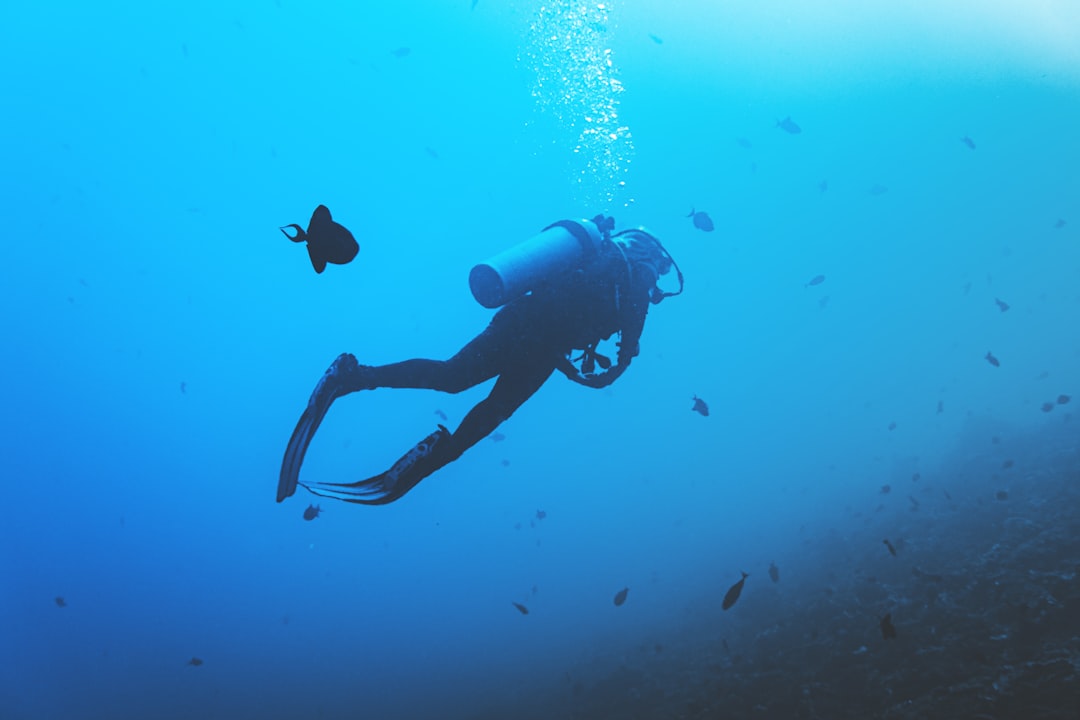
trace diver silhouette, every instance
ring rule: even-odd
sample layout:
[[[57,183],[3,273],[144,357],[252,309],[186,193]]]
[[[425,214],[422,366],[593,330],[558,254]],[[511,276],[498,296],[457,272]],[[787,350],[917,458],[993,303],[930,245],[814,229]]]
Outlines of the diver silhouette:
[[[556,222],[536,236],[472,268],[469,280],[474,297],[486,308],[499,308],[486,329],[447,360],[414,359],[381,366],[362,365],[348,352],[335,359],[316,386],[286,448],[279,478],[277,502],[291,496],[300,484],[315,495],[368,505],[388,504],[400,498],[430,474],[458,458],[507,419],[558,370],[573,381],[591,388],[607,387],[625,371],[639,351],[639,342],[649,306],[682,292],[683,276],[669,253],[653,235],[640,228],[613,233],[614,219],[600,215],[590,220]],[[299,471],[308,446],[334,400],[351,392],[379,388],[417,388],[457,393],[496,377],[492,391],[469,411],[453,434],[442,424],[383,473],[354,483],[299,483]],[[600,342],[619,334],[615,361],[597,351]],[[680,287],[674,292],[663,291],[657,282],[674,267]]]

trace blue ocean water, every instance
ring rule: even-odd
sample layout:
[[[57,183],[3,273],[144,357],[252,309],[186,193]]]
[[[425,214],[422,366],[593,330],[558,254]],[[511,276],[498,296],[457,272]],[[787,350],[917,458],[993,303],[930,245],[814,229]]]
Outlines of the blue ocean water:
[[[1080,393],[1080,8],[1066,0],[892,5],[782,0],[761,3],[426,0],[418,3],[128,2],[6,4],[0,11],[0,160],[5,243],[0,271],[6,509],[0,532],[0,718],[320,718],[1077,717],[1080,711],[1078,426],[1072,414]],[[645,225],[663,241],[686,275],[686,292],[651,309],[637,360],[611,388],[595,392],[554,377],[493,436],[387,507],[352,506],[300,493],[278,505],[273,496],[284,446],[316,380],[341,351],[372,364],[451,355],[492,317],[468,292],[469,268],[559,219],[613,214],[620,228]],[[311,446],[303,478],[345,483],[382,471],[447,416],[452,427],[490,386],[455,395],[383,389],[338,400]],[[361,250],[351,263],[314,273],[303,246],[283,239],[278,226],[306,222],[319,203],[353,231]],[[750,574],[734,607],[720,605],[743,571]],[[713,232],[694,227],[696,210],[713,219]],[[708,417],[691,411],[694,396],[709,403]]]

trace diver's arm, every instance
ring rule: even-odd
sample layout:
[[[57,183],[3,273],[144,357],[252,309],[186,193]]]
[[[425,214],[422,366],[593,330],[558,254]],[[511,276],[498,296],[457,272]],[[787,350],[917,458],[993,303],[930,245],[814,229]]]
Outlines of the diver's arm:
[[[639,343],[649,305],[648,292],[646,289],[643,293],[637,294],[623,307],[621,320],[622,326],[616,361],[611,367],[599,373],[581,374],[568,358],[563,357],[557,368],[570,379],[584,386],[597,389],[609,386],[627,369],[633,358],[639,354]]]

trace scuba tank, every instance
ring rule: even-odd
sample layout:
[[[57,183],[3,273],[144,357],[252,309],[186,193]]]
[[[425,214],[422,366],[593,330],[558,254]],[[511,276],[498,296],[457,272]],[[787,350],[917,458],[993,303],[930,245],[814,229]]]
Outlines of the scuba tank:
[[[539,286],[547,279],[560,274],[569,273],[582,266],[585,259],[597,254],[605,238],[607,227],[602,231],[593,220],[563,220],[550,225],[538,234],[472,267],[469,277],[469,286],[474,297],[484,308],[497,308]]]

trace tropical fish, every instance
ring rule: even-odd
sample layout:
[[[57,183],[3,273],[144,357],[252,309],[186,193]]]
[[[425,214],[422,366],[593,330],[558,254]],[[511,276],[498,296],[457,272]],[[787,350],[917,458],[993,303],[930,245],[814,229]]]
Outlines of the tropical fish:
[[[740,596],[746,579],[748,574],[741,571],[742,578],[731,587],[724,596],[722,603],[722,610],[728,610],[736,603]]]
[[[650,33],[649,38],[653,40],[655,44],[663,44],[663,39],[658,36],[654,34]]]
[[[988,351],[984,358],[993,366],[996,367],[1000,367],[1000,361],[991,353],[993,352]]]
[[[203,660],[197,657],[192,657],[187,663],[187,665],[197,667],[203,665]]]
[[[915,472],[912,476],[912,478],[911,478],[913,482],[918,482],[921,478],[921,473],[917,472]]]
[[[472,0],[470,10],[474,10],[477,5],[479,0]]]
[[[797,134],[801,133],[801,127],[793,121],[789,115],[785,119],[777,121],[775,126],[790,134]]]
[[[318,505],[313,505],[309,504],[308,508],[303,511],[303,520],[310,521],[318,517],[321,512],[321,507]]]
[[[880,490],[881,494],[889,494],[891,491],[891,486],[888,484],[886,484],[882,486]]]
[[[182,394],[186,394],[186,389],[187,385],[186,381],[181,381],[180,384],[180,390]]]
[[[537,510],[536,513],[536,519],[541,520],[546,519],[547,515],[546,511],[542,510]]]
[[[913,496],[909,494],[908,498],[914,510],[918,509],[920,505],[919,501]]]
[[[811,278],[808,282],[804,284],[804,288],[812,286],[816,286],[822,284],[826,279],[824,275],[820,274]]]
[[[1005,312],[1009,310],[1010,306],[1009,304],[995,297],[995,303],[998,307],[1001,312]]]
[[[894,546],[888,539],[884,539],[883,542],[892,556],[896,556],[897,552]]]
[[[494,442],[500,442],[506,439],[506,436],[500,432],[496,431],[489,436]]]
[[[1013,467],[1015,462],[1011,459],[1007,459],[1003,461],[1002,466],[1003,469],[1009,469]]]
[[[1048,413],[1052,411],[1055,407],[1054,403],[1050,402],[1044,402],[1041,407],[1041,409],[1044,413]]]
[[[897,425],[895,421],[891,421],[886,428],[890,431],[892,431],[896,429]]]
[[[706,232],[710,232],[714,230],[714,226],[713,222],[707,213],[703,211],[696,212],[692,207],[691,212],[685,217],[689,217],[693,218],[693,225],[698,229]]]
[[[1008,498],[1008,491],[1000,490],[995,493],[995,498],[1000,501],[1006,501]]]
[[[1059,230],[1065,227],[1067,223],[1064,219],[1059,219],[1054,223],[1054,228]]]
[[[943,411],[943,402],[944,401],[940,400],[937,403],[937,411],[936,409],[937,414],[941,414]]]
[[[770,578],[774,583],[778,583],[780,579],[779,569],[774,562],[771,562],[769,567],[768,572]]]
[[[709,417],[709,409],[705,401],[694,395],[693,398],[693,402],[692,411],[700,414],[705,417]]]
[[[969,149],[974,150],[976,146],[973,140],[968,136],[964,136],[961,140]]]
[[[322,273],[328,263],[344,265],[354,259],[358,252],[358,244],[350,231],[343,226],[333,221],[329,210],[323,205],[319,205],[313,213],[306,233],[298,224],[290,224],[279,228],[287,238],[294,242],[307,242],[307,247],[312,265],[317,273]],[[296,234],[291,236],[286,229],[293,229]]]
[[[449,420],[446,414],[440,409],[435,409],[435,413],[441,420],[445,421]]]
[[[512,602],[512,605],[523,615],[528,615],[529,611],[527,607],[521,604],[516,602]]]
[[[891,613],[888,613],[881,619],[879,624],[883,637],[885,640],[897,638],[897,633],[891,618]]]
[[[625,603],[627,596],[629,588],[625,587],[615,594],[613,601],[615,606],[621,606]]]
[[[67,607],[66,601],[63,596],[58,596],[53,599],[56,605],[61,608]]]
[[[1057,399],[1057,403],[1062,405],[1070,403],[1071,397],[1065,394],[1060,394]]]

